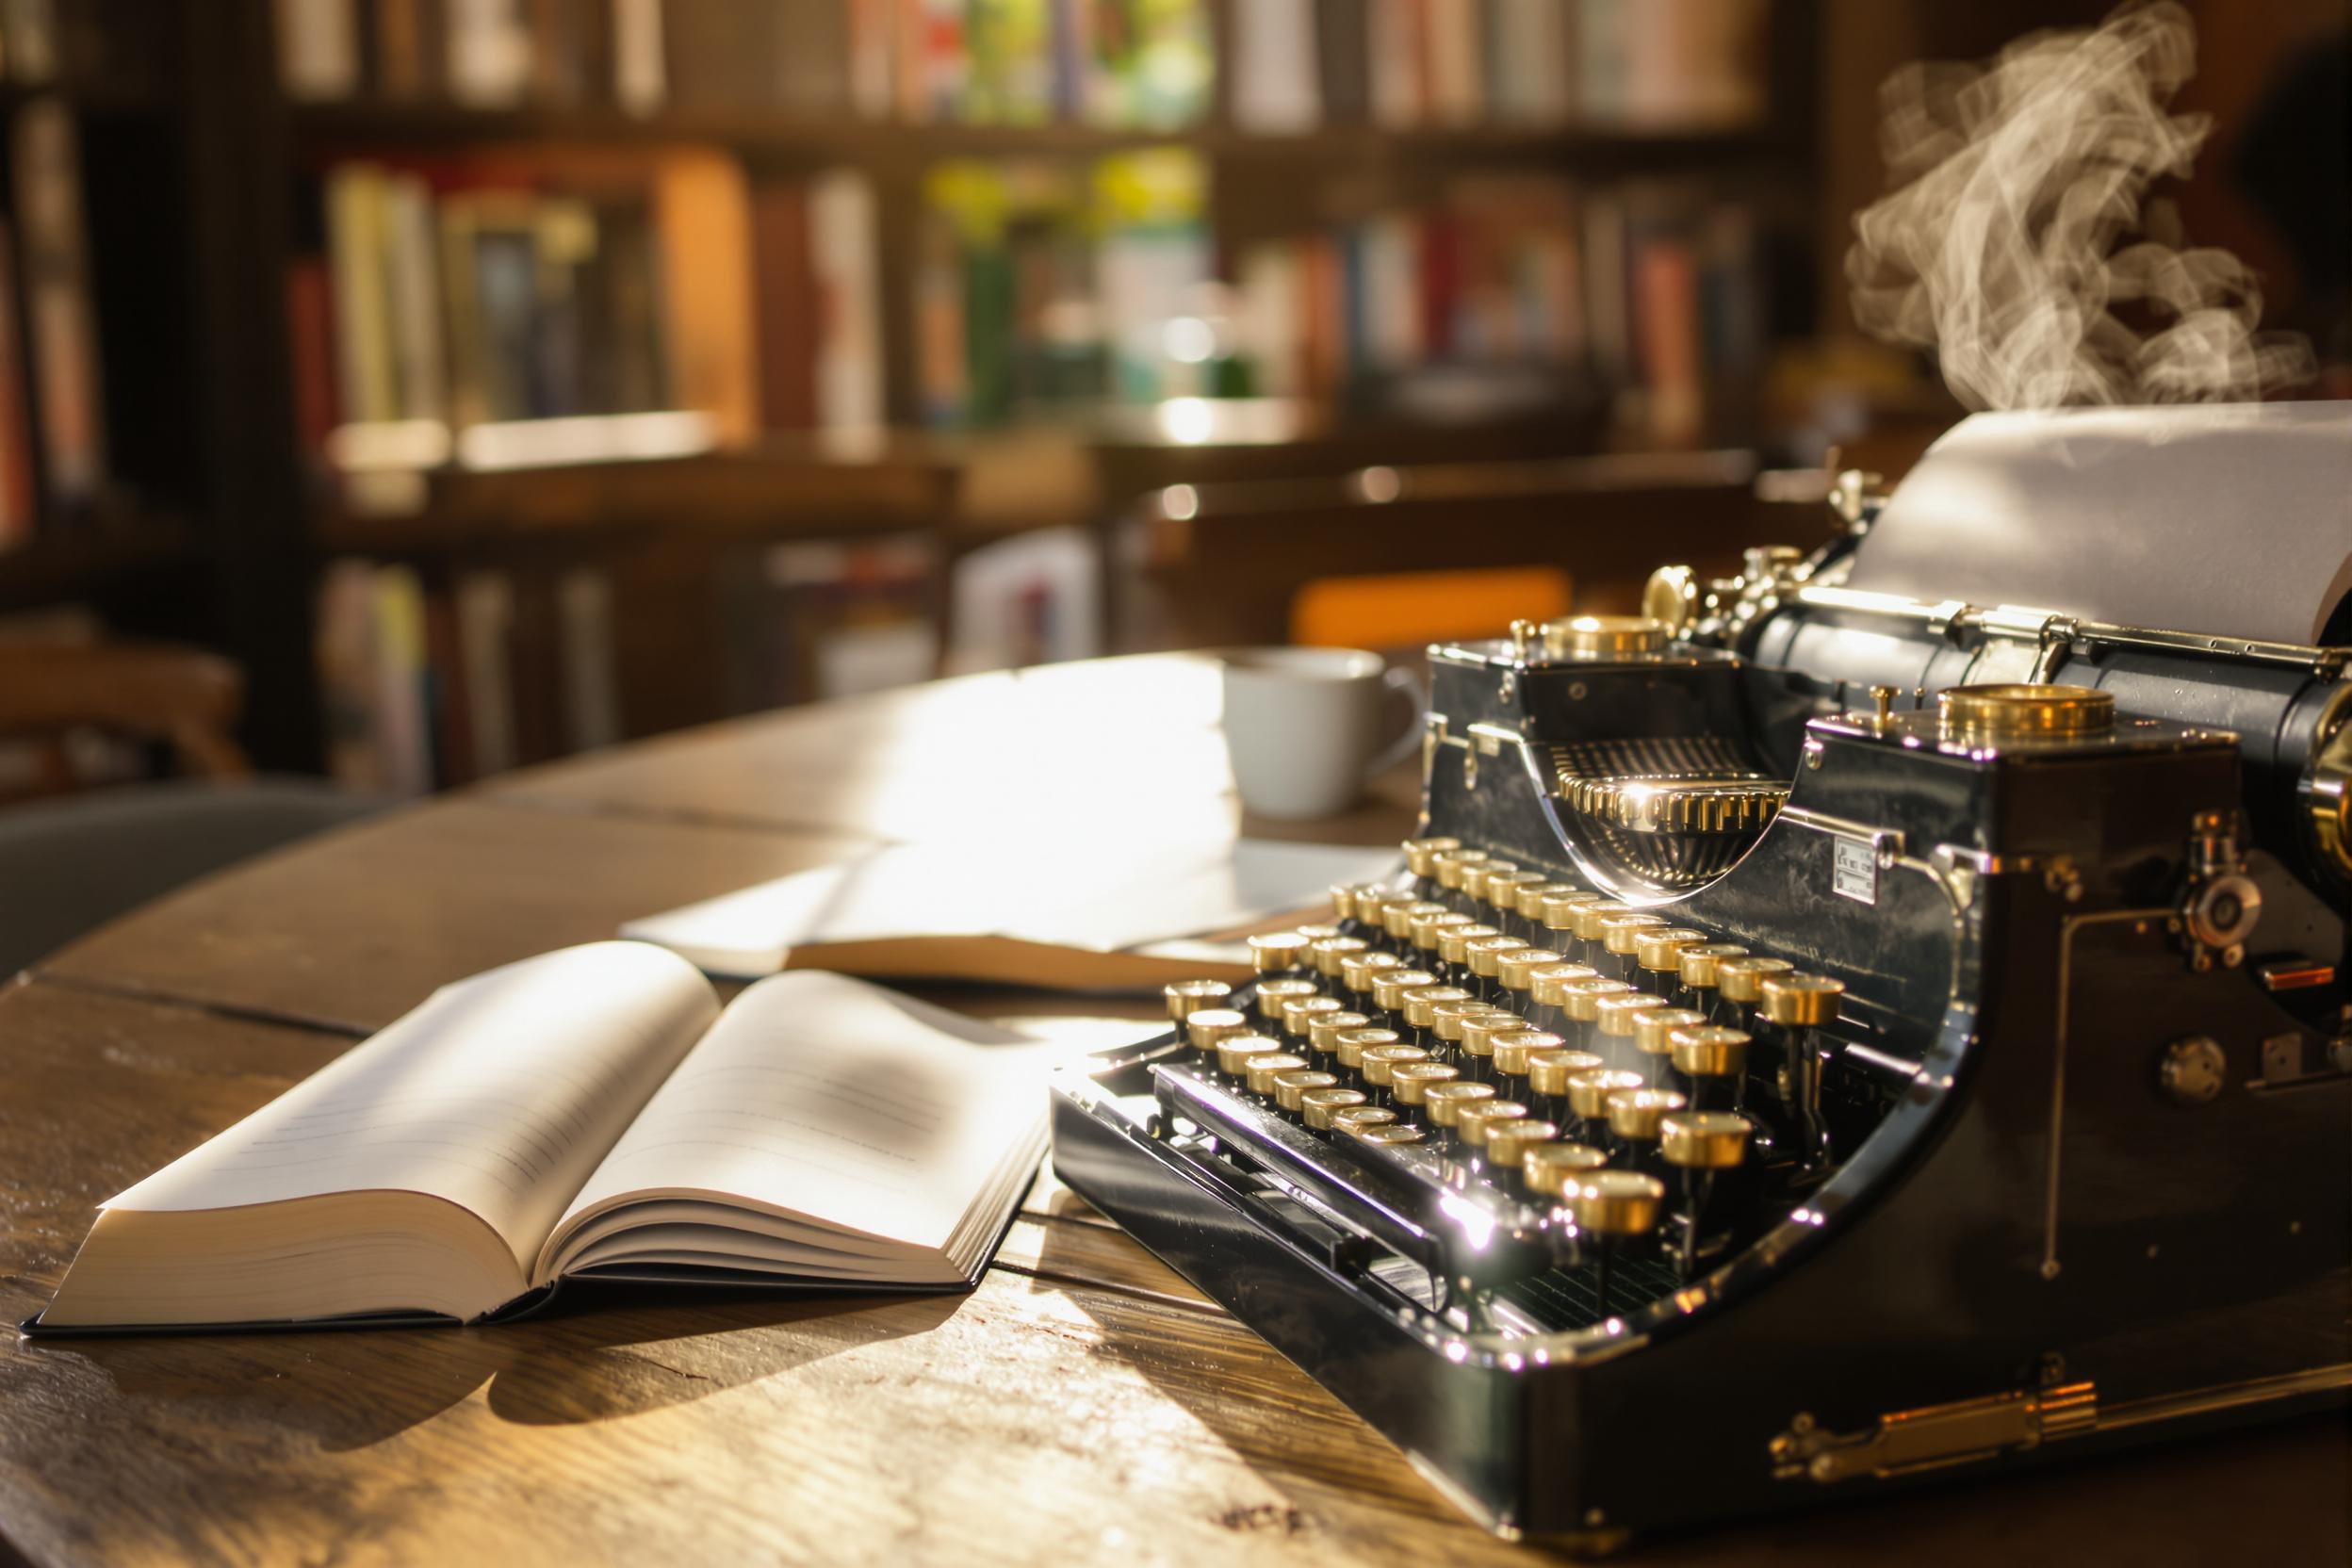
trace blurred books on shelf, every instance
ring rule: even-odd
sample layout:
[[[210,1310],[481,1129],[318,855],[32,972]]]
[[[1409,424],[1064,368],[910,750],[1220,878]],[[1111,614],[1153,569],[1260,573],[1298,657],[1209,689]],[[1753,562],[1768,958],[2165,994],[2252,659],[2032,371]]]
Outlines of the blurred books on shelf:
[[[856,542],[797,541],[738,551],[719,577],[719,612],[725,646],[728,709],[738,712],[880,690],[929,678],[939,669],[939,629],[934,610],[940,559],[929,539],[911,536]]]

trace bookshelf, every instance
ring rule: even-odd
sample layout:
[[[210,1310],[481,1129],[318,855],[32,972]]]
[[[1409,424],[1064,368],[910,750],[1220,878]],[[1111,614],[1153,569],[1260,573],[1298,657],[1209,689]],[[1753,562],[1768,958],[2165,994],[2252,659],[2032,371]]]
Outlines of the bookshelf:
[[[1137,409],[1013,400],[942,414],[925,301],[940,288],[939,170],[1065,171],[1073,182],[1139,154],[1187,159],[1204,192],[1193,223],[1206,278],[1241,300],[1252,256],[1364,227],[1455,224],[1455,191],[1477,182],[1553,181],[1578,193],[1669,187],[1755,220],[1750,285],[1777,332],[1809,325],[1818,0],[1671,0],[1670,9],[1754,19],[1747,112],[1675,117],[1568,101],[1463,113],[1462,71],[1501,73],[1500,17],[1588,10],[1634,26],[1632,0],[1062,0],[990,6],[994,26],[1100,8],[1206,51],[1188,113],[1106,122],[1097,87],[988,88],[997,123],[965,119],[886,87],[848,36],[842,83],[802,77],[770,103],[694,84],[727,38],[820,40],[898,14],[975,15],[937,0],[98,0],[99,32],[139,41],[128,65],[84,40],[44,81],[0,80],[0,118],[63,96],[81,126],[93,303],[117,454],[104,498],[0,554],[0,611],[87,600],[125,631],[193,637],[237,656],[253,680],[247,741],[267,766],[315,768],[336,745],[318,605],[340,563],[384,563],[430,599],[485,573],[607,572],[630,604],[691,624],[712,581],[798,540],[889,551],[914,538],[944,563],[956,552],[959,475],[1040,420],[1093,456],[1097,503],[1191,470],[1282,475],[1413,450],[1537,457],[1660,439],[1607,416],[1616,387],[1554,375],[1507,408],[1428,417],[1359,393],[1413,378],[1300,371],[1275,389],[1306,410],[1298,443],[1187,453],[1184,440],[1132,439]],[[674,383],[665,404],[713,413],[711,448],[655,461],[559,463],[494,472],[433,464],[401,480],[393,504],[324,460],[323,433],[351,413],[319,393],[348,350],[333,314],[337,172],[368,166],[406,180],[429,224],[503,180],[555,206],[594,205],[601,244],[640,220],[622,212],[681,160],[732,172],[750,204],[721,230],[765,221],[762,196],[854,177],[867,234],[846,265],[866,274],[873,364],[832,406],[800,384],[781,420],[762,299],[736,382],[757,388],[742,408]],[[1324,27],[1481,16],[1487,57],[1411,84],[1334,81]],[[691,625],[628,629],[671,672],[618,676],[629,731],[720,712],[685,683],[724,684]],[[1691,361],[1709,387],[1706,418],[1664,437],[1684,447],[1758,439],[1755,366]],[[1272,25],[1315,42],[1313,115],[1238,67]],[[391,26],[452,27],[460,14],[512,29],[505,81],[488,85],[449,35],[386,42]],[[663,90],[649,95],[619,40],[647,23],[670,28]],[[758,251],[681,285],[752,287],[772,270]],[[822,438],[845,407],[880,422],[883,439],[843,446]],[[879,568],[889,602],[939,602],[939,585]],[[289,283],[305,269],[325,288],[305,318]],[[1268,391],[1257,374],[1169,395]],[[1444,331],[1397,352],[1445,357]],[[420,406],[447,419],[447,384]]]

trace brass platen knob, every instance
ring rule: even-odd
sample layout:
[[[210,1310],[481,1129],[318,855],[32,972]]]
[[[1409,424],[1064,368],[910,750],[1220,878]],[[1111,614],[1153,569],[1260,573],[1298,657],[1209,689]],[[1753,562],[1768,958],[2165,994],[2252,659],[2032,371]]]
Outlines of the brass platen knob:
[[[1348,956],[1342,960],[1342,984],[1349,991],[1360,996],[1369,994],[1373,974],[1378,971],[1403,967],[1403,961],[1396,955],[1384,952],[1369,951]]]
[[[1422,1048],[1402,1044],[1367,1047],[1358,1054],[1360,1068],[1366,1082],[1376,1087],[1386,1088],[1390,1086],[1394,1069],[1401,1064],[1429,1061],[1429,1053]]]
[[[1206,1055],[1213,1055],[1217,1042],[1227,1037],[1250,1032],[1250,1021],[1242,1011],[1227,1008],[1205,1008],[1194,1011],[1187,1018],[1184,1024],[1187,1040],[1195,1051]]]
[[[2088,687],[2049,684],[1989,684],[1954,687],[1939,694],[1939,729],[1944,740],[1968,745],[2007,742],[2064,740],[2107,734],[2115,727],[2115,705],[2112,694]]]
[[[1275,1092],[1275,1081],[1280,1074],[1311,1070],[1311,1065],[1305,1057],[1290,1053],[1275,1052],[1248,1057],[1242,1064],[1243,1076],[1250,1089],[1260,1095],[1272,1096]]]
[[[1279,1108],[1292,1114],[1301,1114],[1303,1109],[1303,1095],[1309,1091],[1337,1088],[1340,1083],[1333,1073],[1315,1070],[1293,1070],[1277,1074],[1271,1079],[1272,1093]]]
[[[1452,1083],[1460,1077],[1459,1070],[1451,1065],[1432,1061],[1397,1062],[1390,1068],[1390,1086],[1394,1099],[1400,1104],[1417,1106],[1425,1103],[1428,1091],[1435,1085]]]
[[[1447,837],[1407,839],[1400,846],[1406,858],[1408,867],[1416,876],[1428,876],[1433,873],[1435,856],[1462,848],[1459,839]]]
[[[1589,942],[1601,942],[1605,937],[1608,923],[1619,918],[1640,912],[1621,901],[1604,898],[1578,906],[1575,911],[1573,932],[1577,939]]]
[[[1685,1109],[1687,1098],[1676,1091],[1645,1088],[1618,1091],[1610,1096],[1607,1104],[1607,1117],[1611,1133],[1620,1138],[1635,1142],[1654,1142],[1660,1136],[1660,1124],[1665,1115]]]
[[[1518,1170],[1527,1152],[1559,1137],[1561,1130],[1549,1121],[1531,1118],[1522,1118],[1488,1125],[1485,1132],[1487,1158],[1497,1168]]]
[[[1603,923],[1602,939],[1604,949],[1615,956],[1629,956],[1635,955],[1640,938],[1646,930],[1664,927],[1667,923],[1665,917],[1645,913],[1636,913],[1619,916]]]
[[[1603,1151],[1581,1143],[1548,1141],[1525,1149],[1520,1155],[1520,1173],[1530,1189],[1541,1194],[1563,1199],[1581,1178],[1598,1171],[1608,1157]]]
[[[1257,934],[1247,939],[1253,969],[1261,974],[1278,974],[1300,967],[1305,960],[1310,939],[1296,931]]]
[[[1635,1016],[1635,1040],[1638,1050],[1648,1055],[1665,1055],[1671,1053],[1673,1037],[1676,1031],[1707,1027],[1707,1016],[1694,1010],[1667,1007],[1658,1007],[1642,1011]]]
[[[1573,981],[1563,988],[1561,1006],[1569,1018],[1579,1022],[1591,1023],[1598,1021],[1600,1002],[1608,996],[1631,993],[1633,988],[1624,982],[1599,977]]]
[[[1348,937],[1334,937],[1318,939],[1310,945],[1310,960],[1315,971],[1324,976],[1335,979],[1341,977],[1345,959],[1348,956],[1365,952],[1369,944],[1363,939]]]
[[[1335,1052],[1337,1037],[1343,1034],[1371,1027],[1373,1022],[1366,1014],[1345,1010],[1316,1012],[1307,1018],[1309,1047],[1318,1054],[1329,1055]]]
[[[1545,929],[1574,933],[1577,917],[1581,910],[1593,905],[1612,902],[1604,895],[1587,890],[1574,890],[1562,893],[1544,895],[1541,903],[1540,919]]]
[[[1618,1237],[1645,1234],[1655,1227],[1665,1194],[1663,1183],[1643,1173],[1622,1170],[1591,1170],[1578,1175],[1572,1191],[1564,1194],[1569,1212],[1580,1230],[1599,1237]]]
[[[1467,946],[1471,941],[1497,937],[1501,934],[1495,926],[1478,923],[1464,918],[1459,923],[1436,924],[1432,930],[1437,939],[1437,950],[1442,962],[1459,967],[1466,962]]]
[[[1310,1021],[1316,1016],[1340,1012],[1344,1005],[1335,999],[1316,995],[1284,1000],[1282,1006],[1282,1023],[1284,1032],[1293,1038],[1308,1038]]]
[[[1490,1130],[1500,1124],[1527,1120],[1530,1116],[1529,1108],[1521,1102],[1495,1098],[1463,1103],[1456,1112],[1455,1132],[1463,1143],[1473,1148],[1483,1148],[1487,1145]]]
[[[1400,1009],[1405,994],[1421,988],[1439,985],[1438,977],[1432,972],[1416,969],[1394,968],[1380,970],[1372,976],[1372,993],[1377,1006],[1385,1012]]]
[[[1298,1108],[1305,1125],[1314,1130],[1329,1130],[1332,1114],[1343,1110],[1367,1108],[1368,1097],[1361,1090],[1334,1086],[1311,1088],[1300,1092]]]
[[[1642,615],[1661,625],[1671,636],[1697,618],[1701,582],[1692,567],[1683,564],[1668,564],[1655,569],[1645,583],[1641,599]]]
[[[1760,1000],[1762,984],[1769,977],[1791,972],[1793,966],[1787,961],[1769,957],[1749,956],[1721,960],[1717,967],[1717,982],[1721,994],[1729,1002],[1753,1004]]]
[[[1693,1078],[1736,1076],[1743,1071],[1750,1037],[1744,1030],[1722,1027],[1697,1026],[1674,1030],[1670,1037],[1670,1056],[1676,1070]]]
[[[1420,1144],[1426,1140],[1427,1135],[1423,1128],[1398,1123],[1373,1126],[1352,1124],[1348,1131],[1359,1143],[1380,1148],[1403,1147]]]
[[[1579,615],[1543,622],[1541,631],[1546,654],[1554,658],[1607,658],[1635,656],[1658,651],[1665,646],[1669,630],[1663,623],[1646,616],[1605,615]]]
[[[1660,1156],[1670,1165],[1688,1169],[1709,1170],[1736,1168],[1743,1161],[1753,1126],[1746,1118],[1730,1112],[1678,1110],[1662,1118],[1659,1124]]]
[[[1450,890],[1459,890],[1462,873],[1467,867],[1484,862],[1488,858],[1486,852],[1474,849],[1458,849],[1441,853],[1434,858],[1433,874],[1441,888]]]
[[[1677,977],[1682,985],[1700,989],[1712,989],[1718,985],[1718,971],[1722,960],[1749,956],[1749,950],[1743,946],[1728,943],[1701,943],[1682,948],[1677,960]]]
[[[1534,1092],[1555,1097],[1566,1094],[1571,1081],[1589,1072],[1605,1069],[1605,1059],[1594,1054],[1572,1049],[1549,1048],[1530,1052],[1526,1059],[1530,1088]],[[1631,1074],[1625,1074],[1637,1084],[1640,1080]]]
[[[1277,1023],[1281,1022],[1283,1008],[1288,1003],[1316,996],[1320,993],[1315,982],[1302,978],[1277,978],[1260,981],[1256,988],[1256,1007],[1261,1017]]]
[[[1620,1090],[1639,1089],[1644,1086],[1642,1076],[1635,1072],[1598,1068],[1571,1074],[1566,1081],[1564,1092],[1571,1111],[1581,1119],[1593,1120],[1605,1118],[1609,1097]]]
[[[1529,1070],[1529,1057],[1535,1052],[1558,1050],[1564,1047],[1564,1039],[1552,1032],[1531,1029],[1516,1029],[1495,1035],[1493,1039],[1492,1058],[1496,1072],[1511,1077],[1527,1077]]]
[[[1835,1022],[1845,986],[1835,978],[1815,974],[1791,972],[1762,977],[1760,985],[1762,1013],[1771,1021],[1784,1026],[1816,1028]]]
[[[1642,931],[1637,936],[1634,953],[1638,966],[1645,972],[1665,974],[1678,974],[1681,950],[1686,947],[1702,944],[1706,941],[1705,934],[1696,930],[1662,925]]]
[[[1630,989],[1601,996],[1595,999],[1596,1021],[1599,1033],[1605,1037],[1616,1038],[1634,1038],[1638,1032],[1637,1018],[1640,1014],[1665,1006],[1664,999]]]
[[[1561,962],[1560,956],[1545,949],[1524,946],[1496,955],[1494,961],[1496,977],[1505,989],[1521,994],[1532,993],[1535,973],[1542,969]]]
[[[1164,997],[1168,1018],[1181,1025],[1194,1011],[1223,1006],[1233,988],[1227,982],[1208,979],[1195,979],[1171,983],[1164,988]]]
[[[1436,1006],[1443,1003],[1467,1002],[1474,1000],[1468,991],[1461,988],[1448,986],[1432,986],[1414,988],[1403,996],[1402,1013],[1407,1023],[1416,1029],[1429,1029],[1434,1021]]]
[[[1424,1089],[1422,1102],[1430,1122],[1435,1126],[1457,1129],[1460,1113],[1470,1105],[1494,1100],[1498,1094],[1493,1085],[1462,1081],[1431,1083]]]
[[[1479,1059],[1490,1058],[1494,1053],[1495,1039],[1505,1034],[1527,1031],[1527,1023],[1516,1015],[1496,1007],[1492,1010],[1468,1016],[1462,1020],[1459,1042],[1464,1054]]]
[[[1384,1028],[1364,1028],[1339,1032],[1334,1036],[1332,1054],[1340,1067],[1351,1071],[1360,1070],[1362,1053],[1367,1049],[1402,1044],[1401,1038],[1396,1031]]]
[[[1218,1071],[1229,1077],[1246,1080],[1246,1066],[1252,1057],[1266,1054],[1284,1054],[1280,1042],[1266,1036],[1244,1033],[1221,1037],[1216,1043],[1215,1055]],[[1287,1065],[1297,1067],[1307,1066],[1303,1058],[1288,1057]]]
[[[1543,1005],[1564,1006],[1568,988],[1575,984],[1601,978],[1595,970],[1586,965],[1563,962],[1538,967],[1531,975],[1530,992],[1535,1003]]]
[[[1392,1125],[1398,1119],[1396,1112],[1384,1106],[1358,1105],[1332,1112],[1328,1123],[1332,1131],[1351,1135],[1364,1130]]]

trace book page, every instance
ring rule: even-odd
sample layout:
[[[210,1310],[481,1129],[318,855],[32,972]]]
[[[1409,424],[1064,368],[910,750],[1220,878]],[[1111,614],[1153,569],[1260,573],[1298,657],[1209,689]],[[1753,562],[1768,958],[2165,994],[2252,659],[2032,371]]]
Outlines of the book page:
[[[945,1249],[975,1201],[994,1187],[1011,1151],[1034,1145],[1047,1106],[1043,1075],[1054,1053],[1018,1035],[942,1012],[841,975],[797,971],[763,981],[739,996],[677,1069],[588,1181],[548,1243],[539,1277],[556,1272],[566,1238],[607,1208],[649,1199],[719,1199],[914,1250]]]
[[[177,1211],[220,1209],[359,1190],[408,1191],[441,1198],[475,1214],[498,1233],[526,1274],[560,1213],[718,1010],[708,982],[685,961],[647,943],[592,943],[532,957],[441,988],[423,1004],[239,1123],[103,1205],[110,1210]]]

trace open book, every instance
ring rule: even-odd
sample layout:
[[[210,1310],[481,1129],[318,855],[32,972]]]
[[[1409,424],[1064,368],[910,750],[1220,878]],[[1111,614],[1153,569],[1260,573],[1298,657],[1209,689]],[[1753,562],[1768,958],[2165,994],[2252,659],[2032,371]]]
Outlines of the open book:
[[[899,1288],[964,1288],[975,1280],[1043,1154],[1045,1141],[1044,1048],[1015,1035],[839,975],[803,972],[754,985],[722,1012],[710,983],[682,958],[648,944],[611,940],[546,954],[453,985],[225,1132],[107,1202],[34,1331],[179,1326],[260,1326],[351,1317],[477,1320],[521,1312],[566,1279],[596,1278]]]
[[[964,978],[1066,989],[1131,989],[1198,976],[1241,980],[1251,972],[1239,935],[1324,902],[1331,885],[1385,879],[1397,866],[1396,849],[1250,840],[1159,844],[1143,838],[1112,845],[1063,844],[1048,855],[1034,847],[901,845],[848,862],[791,875],[623,924],[621,936],[667,945],[715,975],[748,977],[807,967],[885,977]]]

